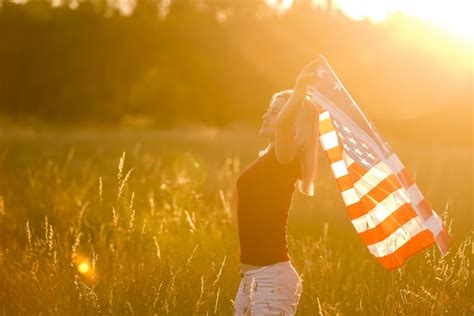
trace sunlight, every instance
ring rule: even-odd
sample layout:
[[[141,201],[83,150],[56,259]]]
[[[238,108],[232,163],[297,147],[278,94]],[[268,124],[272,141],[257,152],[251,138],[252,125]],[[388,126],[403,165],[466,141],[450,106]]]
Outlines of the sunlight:
[[[116,4],[118,9],[122,15],[127,16],[131,15],[134,11],[137,4],[137,1],[135,0],[116,0]]]
[[[81,274],[85,274],[89,272],[90,270],[90,266],[87,262],[83,262],[79,264],[77,268],[78,270]]]
[[[351,0],[336,0],[335,5],[348,16],[356,20],[367,18],[372,21],[377,22],[383,22],[390,14],[398,12],[413,16],[426,21],[429,21],[440,26],[449,31],[474,40],[474,34],[470,16],[474,8],[473,2],[468,0],[439,1],[421,0],[417,1],[401,0],[397,1],[385,0],[361,0],[356,2]]]
[[[265,2],[268,6],[277,10],[277,12],[282,13],[283,13],[290,8],[293,4],[293,0],[265,0]]]

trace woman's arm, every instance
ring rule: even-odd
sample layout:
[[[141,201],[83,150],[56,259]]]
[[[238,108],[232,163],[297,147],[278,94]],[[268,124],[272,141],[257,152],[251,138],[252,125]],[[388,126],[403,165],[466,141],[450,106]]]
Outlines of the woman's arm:
[[[294,134],[296,118],[305,99],[307,86],[314,84],[317,78],[316,73],[316,68],[320,63],[319,59],[314,61],[313,61],[304,67],[298,76],[296,82],[293,92],[285,104],[279,112],[276,119],[275,142],[275,153],[278,161],[283,164],[289,163],[293,160],[299,146],[295,143]]]

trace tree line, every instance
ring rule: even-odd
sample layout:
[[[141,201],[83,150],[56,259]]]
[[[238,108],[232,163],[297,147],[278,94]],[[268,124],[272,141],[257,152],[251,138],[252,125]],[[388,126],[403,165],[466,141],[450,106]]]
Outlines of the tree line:
[[[107,1],[79,1],[72,9],[70,0],[55,8],[48,2],[31,1],[21,5],[4,1],[0,9],[0,113],[14,117],[35,116],[49,120],[65,122],[116,122],[125,116],[149,117],[160,127],[192,122],[220,125],[236,122],[258,123],[273,91],[292,87],[300,67],[320,53],[325,55],[355,99],[374,118],[405,117],[410,110],[414,116],[440,112],[454,102],[462,110],[471,106],[472,65],[470,61],[471,48],[464,47],[435,28],[401,15],[393,17],[384,25],[375,25],[367,21],[353,21],[337,10],[316,8],[308,1],[300,1],[284,12],[271,8],[262,1],[137,1],[133,11],[126,15],[107,5]]]

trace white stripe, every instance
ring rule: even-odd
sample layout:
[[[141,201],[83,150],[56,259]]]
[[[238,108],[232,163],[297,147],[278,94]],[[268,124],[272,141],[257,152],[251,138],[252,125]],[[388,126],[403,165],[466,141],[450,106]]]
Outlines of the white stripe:
[[[329,112],[327,111],[324,112],[319,115],[319,120],[322,121],[326,119],[329,119],[330,117]]]
[[[348,206],[356,203],[360,201],[360,199],[355,190],[353,189],[355,188],[352,188],[341,192],[342,197],[346,206]]]
[[[368,170],[358,181],[354,183],[354,187],[362,194],[360,195],[365,195],[368,193],[374,188],[381,182],[393,173],[389,166],[382,161],[376,165]]]
[[[421,201],[425,198],[424,197],[419,189],[415,183],[414,183],[407,189],[409,196],[410,200],[413,206],[416,207],[420,201]]]
[[[432,216],[425,222],[424,223],[433,234],[436,237],[444,230],[442,220],[437,213],[433,210],[431,210],[432,212]],[[445,246],[442,241],[439,241],[439,240],[435,238],[435,241],[438,247],[438,248],[443,255],[447,253],[448,248],[442,248]]]
[[[442,222],[440,217],[433,211],[433,215],[426,221],[423,224],[432,232],[434,236],[438,235],[442,230]]]
[[[336,179],[343,176],[348,175],[348,171],[346,166],[343,160],[341,160],[331,164],[331,168]]]
[[[377,243],[368,246],[369,251],[376,257],[383,257],[390,254],[394,253],[398,249],[419,233],[426,229],[417,216],[406,223],[385,239]]]
[[[383,200],[367,213],[351,221],[358,233],[361,233],[367,230],[374,228],[386,219],[402,205],[410,202],[407,192],[404,188],[400,188],[400,189],[392,193]]]
[[[391,155],[386,159],[385,160],[386,163],[393,172],[397,174],[398,173],[404,169],[404,166],[394,152],[392,155]]]
[[[331,131],[320,136],[322,146],[324,150],[328,150],[330,149],[338,146],[338,139],[337,135],[335,131]]]

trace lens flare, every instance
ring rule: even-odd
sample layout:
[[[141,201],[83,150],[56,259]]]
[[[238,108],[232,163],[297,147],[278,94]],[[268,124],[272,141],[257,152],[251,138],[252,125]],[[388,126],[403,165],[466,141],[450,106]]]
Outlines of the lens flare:
[[[82,274],[85,274],[89,272],[90,270],[90,266],[87,262],[84,262],[80,263],[77,267],[78,271]]]

